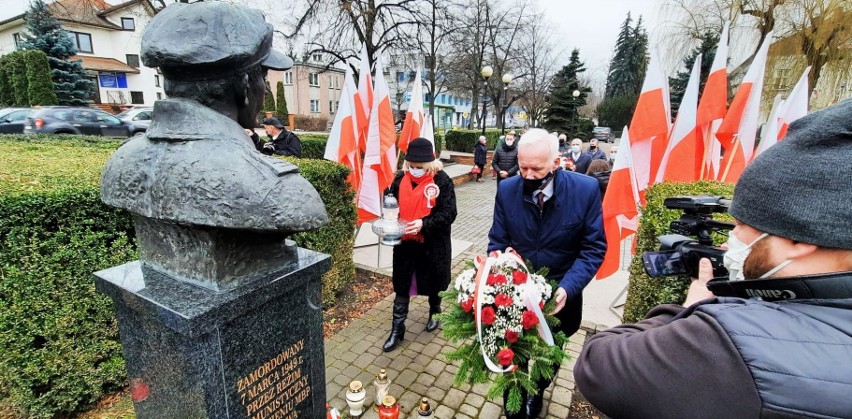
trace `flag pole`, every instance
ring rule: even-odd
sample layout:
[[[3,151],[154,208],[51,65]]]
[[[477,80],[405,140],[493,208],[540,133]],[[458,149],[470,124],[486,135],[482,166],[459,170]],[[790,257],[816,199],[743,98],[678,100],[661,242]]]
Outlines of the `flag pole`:
[[[730,155],[728,155],[727,162],[723,175],[719,180],[724,182],[728,174],[733,161],[736,148],[739,144],[739,134],[735,134],[735,138],[730,151]]]
[[[704,150],[702,162],[701,169],[699,173],[699,179],[703,180],[707,177],[705,171],[707,168],[707,162],[710,157],[710,153],[709,148],[712,143],[710,137],[712,130],[711,126],[712,122],[707,124],[705,129],[704,136]]]

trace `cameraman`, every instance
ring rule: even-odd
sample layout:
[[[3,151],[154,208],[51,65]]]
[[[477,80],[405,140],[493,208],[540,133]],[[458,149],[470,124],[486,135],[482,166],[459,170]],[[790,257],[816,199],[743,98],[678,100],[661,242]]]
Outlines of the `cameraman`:
[[[715,280],[708,285],[712,272],[709,260],[701,259],[698,278],[692,281],[683,306],[664,304],[651,310],[644,321],[599,332],[587,341],[573,371],[578,388],[589,401],[609,416],[647,418],[852,417],[852,210],[852,101],[846,101],[793,122],[785,139],[752,161],[738,180],[730,212],[737,222],[729,237],[725,263],[730,272],[730,280]],[[788,164],[790,155],[802,159],[794,165]]]

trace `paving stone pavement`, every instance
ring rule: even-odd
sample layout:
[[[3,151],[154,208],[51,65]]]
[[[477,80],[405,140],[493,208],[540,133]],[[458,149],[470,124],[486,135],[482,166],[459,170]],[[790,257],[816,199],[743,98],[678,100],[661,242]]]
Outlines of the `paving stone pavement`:
[[[434,412],[432,417],[441,419],[462,418],[492,419],[502,418],[502,399],[489,400],[486,396],[489,384],[453,386],[453,377],[459,366],[447,362],[443,354],[459,346],[445,339],[440,330],[426,333],[425,326],[428,315],[428,306],[426,297],[412,298],[403,344],[392,352],[384,353],[381,348],[390,330],[391,310],[393,295],[389,295],[358,319],[325,341],[325,353],[327,397],[331,406],[348,415],[345,394],[349,382],[356,379],[365,384],[368,400],[375,400],[375,389],[371,384],[381,368],[385,368],[392,381],[389,393],[399,400],[403,418],[416,418],[420,397],[428,397]],[[479,254],[484,254],[488,243],[487,235],[491,225],[496,183],[487,175],[484,183],[470,182],[456,186],[458,216],[452,228],[453,237],[473,243],[471,247],[457,256],[452,263],[453,277],[465,269],[467,261]],[[586,329],[581,329],[565,347],[570,357],[563,364],[554,382],[546,391],[544,408],[540,418],[563,419],[568,417],[574,385],[572,369],[586,336]],[[377,412],[366,409],[362,419],[377,419]]]

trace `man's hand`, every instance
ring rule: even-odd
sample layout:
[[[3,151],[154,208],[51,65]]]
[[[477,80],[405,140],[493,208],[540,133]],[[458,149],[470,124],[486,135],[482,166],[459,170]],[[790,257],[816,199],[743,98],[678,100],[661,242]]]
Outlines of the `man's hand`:
[[[422,219],[417,219],[408,223],[404,231],[405,234],[417,234],[421,231],[423,223]]]
[[[702,300],[716,297],[713,293],[707,289],[707,284],[712,278],[712,266],[708,258],[702,258],[699,263],[699,273],[698,278],[693,278],[692,282],[688,290],[686,299],[683,304],[684,307],[688,307]]]
[[[555,315],[561,311],[564,307],[567,300],[567,293],[564,288],[558,287],[555,294],[556,304],[556,308],[549,314]]]
[[[245,134],[251,138],[254,133],[252,130],[248,129],[244,129]]]
[[[508,176],[508,172],[506,171],[502,171],[502,169],[499,173],[500,177],[502,178],[506,178]]]

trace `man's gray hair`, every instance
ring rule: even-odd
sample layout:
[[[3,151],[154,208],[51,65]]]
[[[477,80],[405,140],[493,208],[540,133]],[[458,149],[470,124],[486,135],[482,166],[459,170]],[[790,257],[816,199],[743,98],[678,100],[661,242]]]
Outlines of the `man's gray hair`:
[[[559,154],[559,141],[556,135],[549,133],[543,129],[530,129],[522,135],[518,143],[518,147],[546,142],[550,148],[550,158],[555,159]]]

